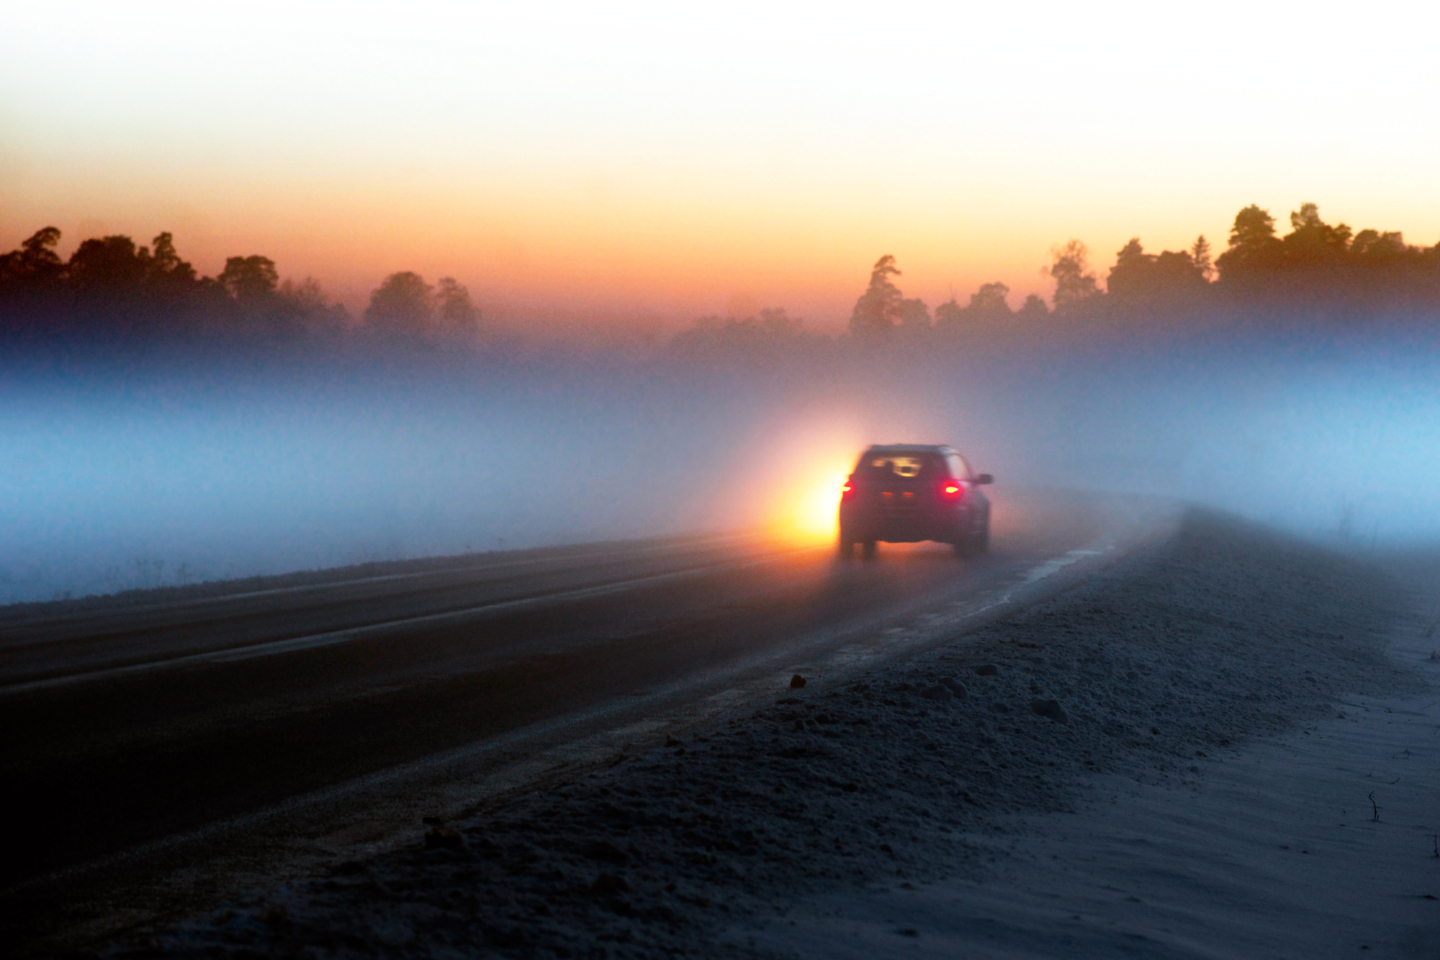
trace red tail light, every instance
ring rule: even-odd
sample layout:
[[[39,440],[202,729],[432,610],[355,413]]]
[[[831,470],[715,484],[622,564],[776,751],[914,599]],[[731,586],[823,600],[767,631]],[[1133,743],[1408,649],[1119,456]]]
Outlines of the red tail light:
[[[950,502],[957,502],[962,499],[964,492],[964,487],[960,482],[952,480],[945,480],[940,485],[939,491],[941,499]]]
[[[841,485],[841,500],[847,500],[851,499],[854,493],[854,487],[852,482],[848,480]]]

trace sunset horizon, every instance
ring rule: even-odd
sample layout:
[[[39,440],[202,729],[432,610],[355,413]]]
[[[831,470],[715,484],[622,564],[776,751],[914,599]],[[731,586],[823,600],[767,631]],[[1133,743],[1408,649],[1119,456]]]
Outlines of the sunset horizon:
[[[85,238],[121,234],[142,245],[164,230],[204,275],[217,275],[230,255],[266,255],[287,279],[312,277],[356,315],[383,277],[400,270],[459,279],[494,319],[633,318],[672,327],[746,303],[782,308],[821,329],[839,329],[879,255],[895,255],[908,293],[934,306],[1001,281],[1015,307],[1030,293],[1048,298],[1050,250],[1078,238],[1101,273],[1136,235],[1150,252],[1187,249],[1202,234],[1221,252],[1235,211],[1256,203],[1281,222],[1304,202],[1317,202],[1326,221],[1400,232],[1414,245],[1440,242],[1440,212],[1423,198],[1440,192],[1440,131],[1413,118],[1436,73],[1417,38],[1426,34],[1397,6],[1358,25],[1323,15],[1295,23],[1280,9],[1224,4],[1199,22],[1122,3],[1088,13],[1039,5],[989,13],[902,8],[876,22],[857,6],[815,22],[806,7],[738,7],[723,15],[632,5],[603,18],[561,3],[521,13],[418,4],[401,20],[363,5],[340,25],[320,9],[261,3],[242,22],[157,2],[120,15],[103,4],[82,4],[65,27],[34,10],[1,14],[0,170],[5,180],[0,245],[10,249],[43,225],[60,228],[62,256]],[[1348,77],[1385,76],[1388,93],[1304,81],[1302,62],[1336,62]],[[1239,46],[1217,41],[1238,21],[1247,27]]]

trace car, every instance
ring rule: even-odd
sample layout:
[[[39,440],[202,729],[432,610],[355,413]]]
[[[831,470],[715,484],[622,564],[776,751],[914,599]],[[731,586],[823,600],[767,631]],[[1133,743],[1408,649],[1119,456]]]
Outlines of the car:
[[[993,483],[992,475],[974,473],[964,458],[952,447],[941,445],[894,444],[868,446],[842,487],[839,509],[839,555],[851,558],[855,544],[861,544],[864,557],[874,558],[878,542],[907,542],[936,541],[951,544],[957,557],[984,553],[988,548],[990,529],[990,502],[980,487]]]

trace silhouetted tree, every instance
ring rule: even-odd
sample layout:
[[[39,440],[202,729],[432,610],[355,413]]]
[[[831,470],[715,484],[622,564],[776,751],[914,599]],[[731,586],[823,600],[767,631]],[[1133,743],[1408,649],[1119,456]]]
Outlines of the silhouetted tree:
[[[1049,269],[1049,275],[1057,282],[1053,300],[1057,310],[1077,304],[1099,293],[1095,275],[1087,270],[1088,251],[1083,243],[1075,238],[1063,245],[1053,249],[1053,263]]]
[[[1254,271],[1276,269],[1281,265],[1281,245],[1275,234],[1274,219],[1268,212],[1253,204],[1237,212],[1230,232],[1228,249],[1217,258],[1215,263],[1222,280],[1235,280]]]
[[[1003,283],[995,282],[982,285],[969,299],[968,305],[961,307],[954,299],[936,308],[936,329],[955,333],[960,331],[1002,325],[1013,316],[1007,301],[1009,287]]]
[[[54,250],[61,236],[60,230],[52,226],[42,228],[23,241],[20,248],[0,256],[0,336],[29,338],[43,335],[61,321],[63,308],[72,311],[74,306],[64,291],[64,263]]]
[[[967,310],[972,322],[987,325],[1002,324],[1014,317],[1007,300],[1010,288],[1002,282],[990,282],[982,285],[970,298]]]
[[[1043,298],[1035,294],[1030,294],[1026,298],[1021,307],[1015,314],[1017,318],[1026,321],[1040,320],[1046,318],[1050,312]]]
[[[1214,278],[1215,270],[1213,263],[1210,245],[1203,234],[1198,236],[1190,251],[1191,260],[1202,279],[1208,283]]]
[[[303,312],[319,312],[330,307],[318,280],[312,277],[307,277],[298,282],[288,279],[282,282],[277,291],[279,297],[293,304]]]
[[[170,315],[159,316],[146,283],[148,271],[147,259],[129,236],[112,235],[84,240],[72,254],[65,266],[64,286],[69,295],[69,308],[60,325],[75,334],[85,330],[100,339],[145,337],[171,319]]]
[[[298,282],[287,279],[280,286],[276,293],[277,300],[285,306],[284,314],[302,321],[314,330],[332,337],[342,333],[348,325],[349,313],[342,303],[330,303],[317,279],[307,277]]]
[[[1351,229],[1343,223],[1332,226],[1320,219],[1317,204],[1307,202],[1301,205],[1300,210],[1290,213],[1291,233],[1282,238],[1281,245],[1285,267],[1293,268],[1334,266],[1344,262],[1352,234]]]
[[[1116,264],[1111,270],[1107,279],[1107,293],[1121,297],[1173,298],[1202,289],[1208,282],[1189,252],[1165,251],[1158,255],[1146,254],[1138,238],[1132,238],[1117,254]]]
[[[1111,268],[1107,281],[1107,291],[1112,294],[1123,295],[1137,292],[1145,286],[1146,272],[1155,258],[1145,254],[1139,238],[1135,237],[1130,239],[1122,249],[1117,252],[1115,265]]]
[[[173,235],[168,232],[161,232],[152,241],[153,252],[147,253],[142,247],[141,256],[147,263],[147,275],[152,282],[168,286],[186,286],[196,282],[197,276],[194,266],[180,258],[173,242]]]
[[[423,335],[429,330],[433,312],[432,289],[419,274],[408,271],[390,274],[372,294],[364,316],[366,324],[374,330],[393,334]]]
[[[1152,272],[1158,292],[1173,293],[1202,289],[1208,285],[1204,273],[1194,260],[1191,253],[1187,251],[1162,251],[1155,259]]]
[[[64,267],[63,262],[54,249],[61,238],[61,230],[52,226],[41,229],[22,242],[21,248],[0,257],[0,289],[14,293],[31,292],[52,287],[60,280]]]
[[[1259,249],[1268,245],[1275,238],[1274,219],[1269,212],[1252,203],[1238,212],[1233,222],[1229,241],[1231,248],[1250,249]]]
[[[1356,234],[1350,246],[1351,259],[1358,265],[1371,266],[1395,264],[1411,258],[1417,249],[1405,244],[1401,232],[1381,232],[1371,229],[1365,229]]]
[[[931,318],[928,308],[922,300],[917,299],[901,299],[898,308],[898,317],[901,327],[910,330],[928,330],[931,326]]]
[[[276,265],[269,258],[257,255],[243,257],[237,256],[227,258],[224,269],[217,279],[221,286],[238,302],[251,304],[267,301],[276,291],[279,280]]]
[[[66,276],[69,283],[75,290],[88,294],[103,294],[111,296],[135,292],[147,275],[147,265],[132,239],[126,236],[115,235],[84,240],[75,250],[66,266]]]
[[[859,338],[872,338],[884,335],[893,329],[900,317],[900,306],[903,296],[901,292],[889,278],[902,273],[895,265],[895,258],[888,254],[878,259],[874,266],[867,289],[857,300],[849,322],[849,329],[852,336]]]
[[[443,277],[438,281],[435,293],[435,302],[439,320],[445,332],[454,335],[471,335],[479,330],[480,311],[473,305],[467,288],[451,277]]]
[[[970,298],[969,309],[978,313],[1001,316],[1008,316],[1011,312],[1007,299],[1010,289],[1006,284],[999,282],[983,284]]]
[[[937,306],[934,313],[934,327],[938,330],[955,330],[963,326],[965,318],[965,308],[961,307],[956,300],[953,298]]]

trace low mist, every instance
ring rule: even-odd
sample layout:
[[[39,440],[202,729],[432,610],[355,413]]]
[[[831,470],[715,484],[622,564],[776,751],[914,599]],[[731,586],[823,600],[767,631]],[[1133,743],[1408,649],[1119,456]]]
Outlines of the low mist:
[[[867,442],[949,442],[1005,486],[1049,486],[1162,495],[1227,510],[1320,540],[1362,550],[1440,536],[1440,496],[1432,482],[1440,455],[1434,344],[1399,335],[1362,349],[1264,340],[1135,346],[930,350],[817,341],[802,349],[634,357],[435,355],[354,356],[312,368],[252,362],[194,366],[158,357],[123,369],[11,372],[3,387],[4,462],[0,469],[0,602],[16,602],[393,559],[654,535],[765,527],[818,541],[829,535],[840,481]]]
[[[1237,212],[1226,249],[1216,257],[1202,235],[1187,250],[1147,253],[1137,237],[1119,250],[1102,288],[1077,239],[1052,250],[1052,302],[1031,295],[1015,310],[1001,281],[933,308],[901,292],[896,258],[878,259],[842,335],[819,334],[778,307],[742,317],[709,317],[666,339],[648,328],[550,339],[495,327],[459,281],[402,271],[382,279],[360,318],[330,301],[314,279],[282,282],[275,262],[259,254],[230,257],[217,277],[202,277],[164,232],[145,246],[123,235],[86,239],[62,261],[57,228],[43,227],[0,261],[0,602],[28,601],[396,559],[706,531],[759,529],[816,545],[833,537],[839,485],[866,443],[951,443],[1004,487],[1051,487],[1158,495],[1225,510],[1356,552],[1440,537],[1439,461],[1440,248],[1409,245],[1399,233],[1326,223],[1315,204],[1302,204],[1282,237],[1270,212],[1252,204]]]

